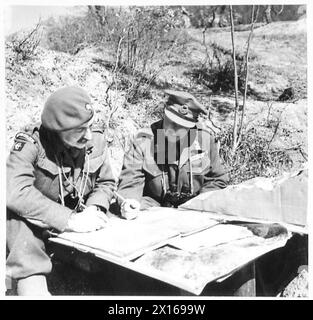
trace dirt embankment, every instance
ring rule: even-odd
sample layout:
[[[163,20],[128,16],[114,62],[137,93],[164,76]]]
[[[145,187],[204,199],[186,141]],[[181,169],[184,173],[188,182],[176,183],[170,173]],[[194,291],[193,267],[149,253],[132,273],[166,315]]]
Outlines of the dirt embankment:
[[[8,153],[12,145],[15,134],[27,125],[40,122],[40,117],[45,101],[50,94],[61,87],[71,85],[78,85],[82,87],[90,94],[96,113],[96,118],[102,126],[106,121],[110,111],[110,104],[119,106],[111,120],[111,129],[109,133],[115,137],[111,152],[113,159],[117,162],[115,170],[117,176],[123,156],[123,139],[134,134],[136,130],[147,125],[158,118],[153,114],[158,105],[157,100],[144,100],[139,104],[125,104],[124,91],[107,90],[112,81],[112,73],[104,67],[97,63],[95,57],[103,56],[101,50],[96,49],[86,50],[75,56],[63,53],[47,50],[43,48],[38,49],[33,59],[16,63],[13,52],[7,47],[6,52],[6,110],[7,142],[6,149]]]
[[[80,51],[77,55],[73,55],[52,51],[39,47],[33,59],[16,63],[14,54],[8,46],[6,50],[6,85],[7,153],[11,145],[15,134],[27,124],[39,122],[44,103],[49,94],[63,86],[76,84],[84,87],[91,96],[99,122],[106,123],[112,105],[119,107],[110,121],[110,137],[115,137],[111,152],[115,165],[115,171],[118,176],[126,137],[132,135],[138,128],[146,126],[158,118],[158,112],[164,100],[164,96],[160,87],[169,87],[179,90],[186,90],[194,93],[205,106],[209,105],[208,88],[191,77],[193,68],[201,66],[206,57],[206,50],[202,43],[201,30],[188,30],[190,37],[183,50],[178,51],[172,60],[160,62],[161,68],[156,82],[157,86],[151,88],[151,99],[142,99],[136,104],[125,103],[125,91],[108,89],[113,80],[111,70],[100,62],[112,58],[109,53],[99,48],[90,48]],[[272,148],[289,148],[301,144],[307,153],[307,111],[306,88],[306,64],[305,19],[295,22],[281,22],[256,29],[251,45],[252,53],[251,72],[248,85],[263,99],[248,98],[246,120],[247,126],[254,126],[262,134],[271,138],[275,124],[280,121],[278,133],[272,143]],[[211,96],[211,109],[213,121],[221,128],[231,124],[233,120],[234,97],[230,94],[216,93]],[[228,33],[209,31],[207,37],[208,43],[215,42],[222,48],[230,49],[230,37]],[[297,89],[298,96],[291,101],[280,102],[276,99],[290,83]],[[238,52],[243,51],[248,32],[236,32]],[[297,161],[304,161],[297,155]]]
[[[209,30],[206,36],[207,48],[203,44],[203,35],[200,29],[189,29],[184,48],[177,51],[169,61],[160,61],[160,71],[155,82],[156,86],[151,87],[151,99],[142,99],[136,104],[125,103],[125,91],[108,89],[113,80],[111,70],[101,62],[114,59],[114,55],[99,48],[87,48],[74,55],[49,50],[39,47],[34,58],[23,62],[17,62],[13,53],[9,46],[6,47],[6,90],[7,152],[11,146],[15,133],[26,125],[40,121],[40,115],[45,101],[49,94],[63,86],[76,84],[84,87],[91,96],[99,121],[105,123],[109,115],[111,106],[119,106],[110,123],[110,135],[116,138],[112,150],[112,156],[120,165],[125,137],[133,134],[138,128],[146,126],[158,118],[164,97],[161,87],[169,87],[179,90],[186,90],[194,93],[205,106],[209,106],[208,88],[191,76],[194,68],[201,67],[208,55],[212,54],[210,43],[216,43],[223,52],[231,49],[231,39],[228,31],[220,32]],[[307,141],[306,58],[306,18],[295,22],[278,22],[256,29],[251,43],[251,55],[249,85],[251,96],[247,101],[247,112],[245,121],[248,127],[254,126],[263,134],[271,137],[275,123],[280,120],[279,128],[271,147],[290,148],[301,143],[307,153]],[[211,109],[213,121],[221,128],[232,123],[233,119],[234,98],[232,94],[220,92],[211,96]],[[243,54],[248,36],[248,31],[235,33],[236,51]],[[280,102],[276,99],[288,85],[295,89],[295,96],[292,101]]]

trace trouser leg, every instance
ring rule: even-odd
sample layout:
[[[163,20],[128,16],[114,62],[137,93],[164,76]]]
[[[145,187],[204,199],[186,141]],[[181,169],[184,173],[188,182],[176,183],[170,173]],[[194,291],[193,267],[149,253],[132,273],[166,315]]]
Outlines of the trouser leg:
[[[18,281],[17,290],[23,292],[31,292],[31,288],[34,287],[34,294],[38,294],[41,292],[46,295],[47,291],[45,275],[51,273],[52,265],[49,257],[45,251],[45,245],[42,239],[42,232],[43,230],[26,222],[26,221],[13,214],[9,214],[7,221],[7,246],[8,252],[6,264],[7,278],[16,280]],[[26,287],[30,288],[30,291],[26,290]]]

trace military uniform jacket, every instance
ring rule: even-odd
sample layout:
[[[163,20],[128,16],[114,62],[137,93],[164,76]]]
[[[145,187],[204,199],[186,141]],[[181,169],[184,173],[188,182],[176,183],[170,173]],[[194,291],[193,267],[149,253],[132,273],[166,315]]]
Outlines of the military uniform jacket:
[[[92,140],[88,142],[86,147],[80,154],[81,165],[74,170],[72,161],[62,145],[54,145],[47,137],[44,130],[41,126],[40,129],[35,128],[32,134],[20,133],[16,135],[14,145],[7,160],[7,209],[35,224],[39,225],[42,223],[48,227],[61,231],[65,229],[68,220],[73,210],[61,204],[60,180],[62,180],[62,194],[64,198],[76,192],[71,183],[75,178],[76,185],[81,185],[84,191],[83,195],[86,200],[85,205],[96,205],[108,210],[115,186],[115,181],[110,167],[104,135],[101,131],[94,131]],[[60,167],[56,160],[57,158],[62,164],[62,179],[60,179]],[[82,178],[84,183],[80,184]]]
[[[120,175],[118,192],[125,198],[132,198],[137,200],[142,203],[141,210],[146,206],[162,204],[162,200],[165,192],[169,189],[168,165],[164,163],[164,159],[171,150],[165,150],[164,141],[163,121],[158,121],[149,128],[139,131],[135,137],[130,151],[125,154],[121,175]],[[227,183],[229,179],[228,174],[222,164],[219,155],[219,146],[218,142],[208,131],[201,129],[200,124],[194,129],[190,130],[190,137],[188,141],[182,144],[183,148],[177,160],[172,163],[177,166],[178,174],[178,191],[181,191],[183,186],[190,188],[192,183],[192,192],[194,196],[200,193],[226,187]]]

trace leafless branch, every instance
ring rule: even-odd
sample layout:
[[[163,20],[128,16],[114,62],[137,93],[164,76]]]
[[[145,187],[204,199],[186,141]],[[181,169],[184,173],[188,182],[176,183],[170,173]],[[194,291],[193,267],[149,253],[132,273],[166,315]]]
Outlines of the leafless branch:
[[[300,146],[299,150],[300,154],[301,154],[305,161],[308,161],[308,154],[305,152],[304,151]]]
[[[249,72],[249,61],[250,43],[252,38],[254,27],[255,19],[254,17],[255,7],[253,4],[252,8],[251,21],[251,29],[248,37],[246,54],[245,59],[245,83],[243,101],[243,105],[241,115],[240,123],[238,132],[237,143],[239,143],[241,138],[242,131],[243,125],[243,121],[245,114],[246,103],[247,87]]]
[[[237,73],[236,56],[235,46],[234,39],[234,27],[233,14],[232,5],[230,5],[230,12],[231,30],[232,50],[233,57],[234,73],[235,94],[235,107],[234,118],[233,131],[232,152],[236,151],[237,145],[237,136],[238,116],[238,111],[239,107],[238,100],[238,77]]]
[[[118,104],[116,103],[117,89],[117,75],[119,67],[121,51],[121,45],[124,38],[125,37],[121,36],[116,50],[116,58],[115,65],[113,71],[112,77],[112,81],[108,86],[106,92],[106,100],[107,104],[109,107],[110,111],[108,116],[106,120],[106,130],[109,128],[110,122],[114,114],[118,109]],[[114,90],[115,96],[114,94],[114,99],[112,102],[112,98],[109,94],[109,90],[114,86]]]
[[[15,52],[17,55],[17,59],[22,58],[22,60],[24,60],[28,59],[33,55],[41,40],[42,34],[39,32],[41,27],[41,21],[40,18],[38,22],[36,25],[30,32],[25,35],[25,34],[22,36],[17,34],[17,35],[13,37],[12,42],[12,47]]]
[[[268,144],[268,146],[267,148],[268,150],[275,137],[278,131],[279,126],[280,126],[281,121],[282,111],[279,116],[277,118],[276,124],[274,129],[273,134]]]
[[[267,126],[269,126],[270,119],[269,119],[271,114],[273,103],[274,102],[267,102],[268,110],[266,124],[267,122]]]
[[[299,143],[295,145],[287,148],[284,148],[285,151],[294,150],[296,150],[302,147],[302,143]]]
[[[214,122],[211,117],[212,116],[211,111],[211,96],[209,96],[209,102],[207,110],[207,118],[206,116],[207,122],[211,124],[209,127],[214,133],[215,135],[218,131],[219,133],[222,129],[221,127],[217,126]]]

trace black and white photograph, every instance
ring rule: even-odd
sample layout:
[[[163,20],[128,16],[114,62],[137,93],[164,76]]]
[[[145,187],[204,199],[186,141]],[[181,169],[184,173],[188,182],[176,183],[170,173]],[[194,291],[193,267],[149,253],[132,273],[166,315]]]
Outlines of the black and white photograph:
[[[6,299],[51,299],[55,297],[150,298],[220,298],[229,299],[266,298],[280,300],[309,298],[308,223],[308,174],[309,166],[307,5],[305,1],[240,4],[202,2],[196,5],[176,2],[139,4],[106,2],[94,4],[94,3],[7,4],[2,7],[4,22],[4,103],[5,147],[3,153],[6,178],[2,181],[6,205],[2,216],[5,236],[3,240]],[[116,305],[111,314],[127,314]]]

